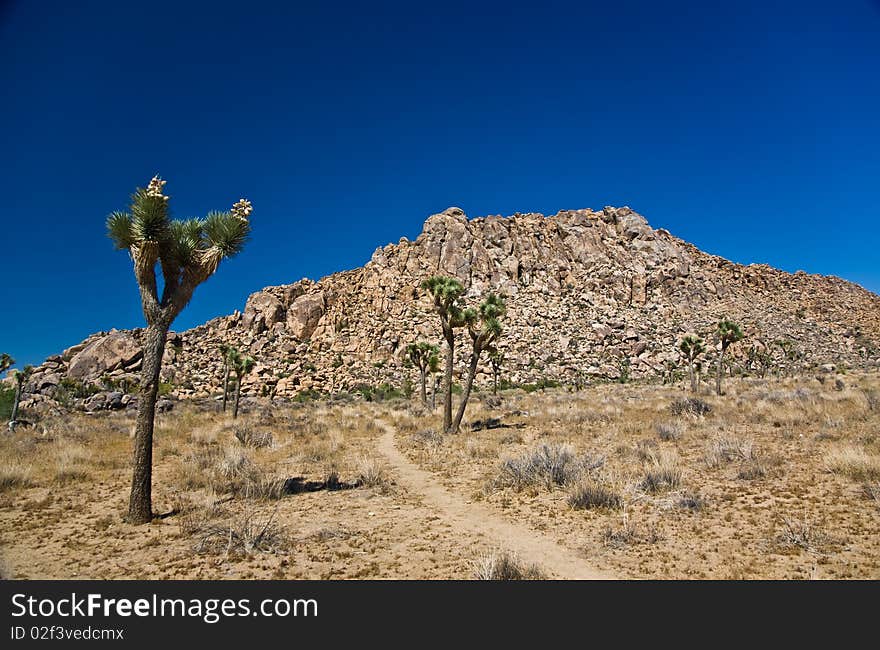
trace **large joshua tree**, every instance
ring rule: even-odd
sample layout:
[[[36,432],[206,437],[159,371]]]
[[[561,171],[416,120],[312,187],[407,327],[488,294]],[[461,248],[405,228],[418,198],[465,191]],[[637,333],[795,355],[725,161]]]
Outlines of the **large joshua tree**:
[[[744,338],[744,334],[740,326],[725,317],[718,322],[716,333],[720,341],[721,349],[718,361],[718,365],[716,379],[716,393],[722,396],[722,378],[725,360],[725,355],[728,348],[733,344],[740,341]]]
[[[460,306],[460,301],[464,293],[464,289],[460,282],[452,278],[441,276],[432,276],[423,282],[421,286],[430,293],[433,299],[435,309],[440,318],[442,333],[447,347],[444,370],[444,383],[443,428],[445,433],[451,431],[452,423],[452,385],[454,361],[455,339],[455,329],[462,327],[467,324],[463,319],[464,309]]]
[[[705,342],[697,334],[689,333],[684,336],[680,342],[679,349],[684,355],[688,362],[689,377],[691,386],[691,392],[696,393],[698,388],[695,370],[695,360],[706,351]]]
[[[437,358],[439,354],[439,347],[429,343],[423,341],[415,343],[409,344],[405,350],[409,359],[419,370],[420,376],[421,399],[423,405],[427,405],[427,394],[426,385],[427,375],[432,365],[432,359],[435,366],[437,362]]]
[[[196,287],[214,274],[222,260],[234,256],[242,250],[250,232],[249,216],[252,210],[250,202],[242,198],[228,212],[212,211],[204,219],[172,220],[169,213],[168,196],[163,194],[165,182],[156,175],[145,188],[138,188],[132,196],[130,212],[113,212],[107,220],[108,233],[117,249],[127,250],[131,258],[147,325],[143,346],[143,364],[139,388],[138,412],[135,432],[132,482],[127,520],[138,525],[152,520],[151,486],[153,430],[161,364],[168,331],[173,321],[189,302]],[[160,295],[157,278],[161,272],[162,288]]]
[[[462,318],[468,329],[469,334],[472,340],[472,353],[460,403],[451,430],[458,433],[463,418],[476,373],[481,353],[487,349],[491,349],[500,336],[502,331],[500,320],[506,312],[506,308],[503,298],[494,293],[490,293],[480,305],[478,309],[468,308],[463,311]]]

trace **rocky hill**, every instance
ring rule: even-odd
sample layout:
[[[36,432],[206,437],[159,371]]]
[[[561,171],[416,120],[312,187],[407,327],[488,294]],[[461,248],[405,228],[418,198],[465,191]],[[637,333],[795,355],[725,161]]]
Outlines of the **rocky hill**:
[[[490,289],[507,296],[508,309],[501,348],[507,352],[503,378],[514,383],[553,381],[575,384],[619,377],[622,372],[634,378],[661,375],[681,363],[675,342],[689,330],[707,337],[723,314],[741,323],[748,338],[735,347],[734,367],[758,373],[756,352],[772,356],[774,364],[805,369],[831,364],[849,366],[878,365],[880,334],[880,296],[839,278],[778,271],[766,265],[740,265],[701,251],[663,229],[654,229],[630,208],[563,211],[549,217],[533,213],[468,219],[458,207],[428,217],[418,238],[377,249],[366,266],[320,279],[266,288],[251,295],[243,310],[171,336],[162,375],[173,395],[182,398],[215,396],[221,387],[222,363],[217,349],[224,341],[249,351],[259,363],[242,388],[250,396],[293,397],[304,391],[331,393],[387,383],[399,387],[417,376],[404,362],[405,345],[419,339],[440,343],[438,320],[419,284],[434,273],[455,276],[468,288],[468,301],[474,304]],[[34,404],[72,386],[96,384],[121,388],[135,384],[140,363],[139,330],[98,333],[40,365],[30,384]],[[91,408],[120,407],[131,399],[123,391],[91,398]],[[458,367],[466,364],[466,348],[463,344]],[[477,382],[488,382],[486,365]]]

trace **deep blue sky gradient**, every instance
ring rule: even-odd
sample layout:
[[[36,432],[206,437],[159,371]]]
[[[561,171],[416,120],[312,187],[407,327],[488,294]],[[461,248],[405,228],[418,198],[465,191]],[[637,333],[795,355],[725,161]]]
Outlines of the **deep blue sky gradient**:
[[[222,265],[173,326],[179,331],[242,307],[248,294],[265,286],[325,275],[366,263],[375,247],[419,234],[424,217],[455,204],[474,216],[626,204],[704,250],[738,261],[840,276],[880,292],[877,219],[880,202],[880,6],[876,0],[824,2],[538,2],[348,3],[0,2],[0,133],[4,279],[0,286],[0,350],[33,364],[98,330],[143,326],[130,260],[106,240],[103,223],[109,211],[126,208],[130,192],[158,172],[166,179],[175,217],[187,217],[227,208],[242,195],[254,201],[253,238],[243,255]]]

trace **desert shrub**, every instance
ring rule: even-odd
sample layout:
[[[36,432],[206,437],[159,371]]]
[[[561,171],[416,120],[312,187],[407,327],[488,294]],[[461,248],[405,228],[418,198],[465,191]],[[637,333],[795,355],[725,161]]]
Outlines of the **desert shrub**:
[[[18,459],[4,458],[0,462],[0,492],[4,492],[11,489],[19,487],[27,487],[32,485],[32,466],[25,464]]]
[[[880,456],[870,454],[862,448],[854,446],[845,446],[829,451],[825,458],[825,464],[827,469],[832,472],[843,475],[851,479],[859,481],[872,481],[880,479]]]
[[[663,422],[655,424],[655,429],[660,439],[666,441],[672,441],[677,440],[681,437],[682,429],[682,425],[677,422]]]
[[[621,490],[609,481],[602,481],[591,478],[587,478],[578,482],[570,491],[567,500],[570,507],[580,510],[595,509],[617,509],[623,506],[624,498]]]
[[[781,531],[777,536],[776,541],[781,547],[797,547],[812,553],[820,553],[826,547],[835,541],[818,527],[810,522],[805,515],[802,519],[789,516],[782,516]]]
[[[656,493],[679,487],[682,476],[682,471],[678,463],[677,455],[665,452],[661,452],[653,457],[646,465],[644,476],[640,486],[648,492]]]
[[[417,431],[410,436],[411,441],[417,445],[430,446],[438,446],[442,445],[444,438],[443,434],[438,431],[431,429]]]
[[[584,454],[580,455],[576,454],[570,445],[544,443],[518,457],[504,460],[496,483],[500,486],[507,486],[521,489],[528,486],[543,485],[549,487],[568,484],[578,479],[584,474],[599,468],[604,464],[604,457],[596,457]]]
[[[547,578],[539,566],[525,563],[512,553],[502,551],[488,554],[481,557],[474,563],[474,577],[478,580],[542,580]]]
[[[654,525],[643,530],[638,526],[632,524],[626,519],[623,525],[620,529],[614,529],[607,525],[602,534],[603,545],[607,548],[619,549],[638,544],[654,544],[664,539]]]
[[[703,510],[706,505],[706,500],[699,492],[693,491],[685,491],[677,501],[678,507],[696,512]]]
[[[710,405],[701,399],[693,397],[676,398],[670,405],[670,412],[675,416],[687,415],[700,416],[704,416],[711,412],[712,408]]]
[[[372,458],[362,457],[359,461],[357,467],[357,480],[358,484],[366,487],[375,487],[383,489],[387,489],[390,485],[390,480],[384,465],[377,458]]]
[[[7,388],[3,386],[0,386],[0,426],[10,419],[14,400],[15,388]]]
[[[244,424],[240,424],[233,427],[234,436],[238,439],[241,444],[247,447],[257,448],[270,447],[273,443],[273,436],[271,432],[263,432],[255,431],[250,425]]]
[[[198,539],[195,549],[198,553],[221,554],[228,556],[249,556],[259,552],[273,553],[283,549],[286,542],[282,529],[275,523],[274,513],[266,519],[261,521],[254,512],[248,512],[228,523],[211,522],[197,528],[192,532]]]
[[[863,495],[868,499],[874,502],[880,508],[880,482],[874,482],[872,483],[865,483],[862,487]]]
[[[757,451],[752,440],[743,439],[730,435],[722,435],[714,438],[708,445],[705,451],[704,457],[706,462],[709,467],[715,467],[738,460],[747,461],[757,460]]]
[[[91,455],[88,450],[78,445],[67,443],[59,442],[55,444],[55,472],[54,477],[55,481],[63,483],[70,481],[81,480],[88,477],[88,473],[85,466]]]
[[[737,475],[738,478],[744,480],[754,480],[763,478],[767,475],[768,471],[767,465],[762,460],[756,459],[752,459],[745,462],[740,469]]]

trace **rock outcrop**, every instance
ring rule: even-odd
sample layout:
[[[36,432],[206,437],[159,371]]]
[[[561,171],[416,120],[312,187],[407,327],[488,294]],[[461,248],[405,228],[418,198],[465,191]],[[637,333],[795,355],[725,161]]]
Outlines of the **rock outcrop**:
[[[733,363],[748,369],[750,349],[775,354],[779,363],[805,368],[878,365],[880,334],[880,296],[839,278],[780,271],[765,265],[740,265],[703,252],[662,229],[652,229],[644,218],[627,207],[600,210],[570,210],[548,217],[535,213],[468,219],[459,207],[429,216],[419,237],[376,249],[367,265],[320,279],[266,288],[249,296],[243,312],[212,320],[170,340],[162,374],[180,398],[217,395],[222,377],[221,342],[247,349],[260,362],[243,385],[245,395],[291,397],[303,391],[339,392],[364,384],[400,383],[417,375],[403,362],[406,344],[419,339],[440,342],[438,322],[419,283],[433,274],[456,276],[467,288],[467,300],[474,304],[491,289],[507,296],[508,310],[501,346],[508,360],[502,376],[512,382],[557,381],[571,383],[618,378],[624,365],[632,378],[659,375],[680,361],[675,342],[690,330],[708,336],[719,317],[726,315],[742,324],[748,339],[733,348]],[[36,371],[30,387],[35,393],[50,394],[64,377],[88,383],[109,379],[133,381],[140,364],[139,331],[99,334],[49,360]],[[105,402],[116,408],[123,402],[115,395]],[[487,382],[489,368],[483,367],[478,381]]]

